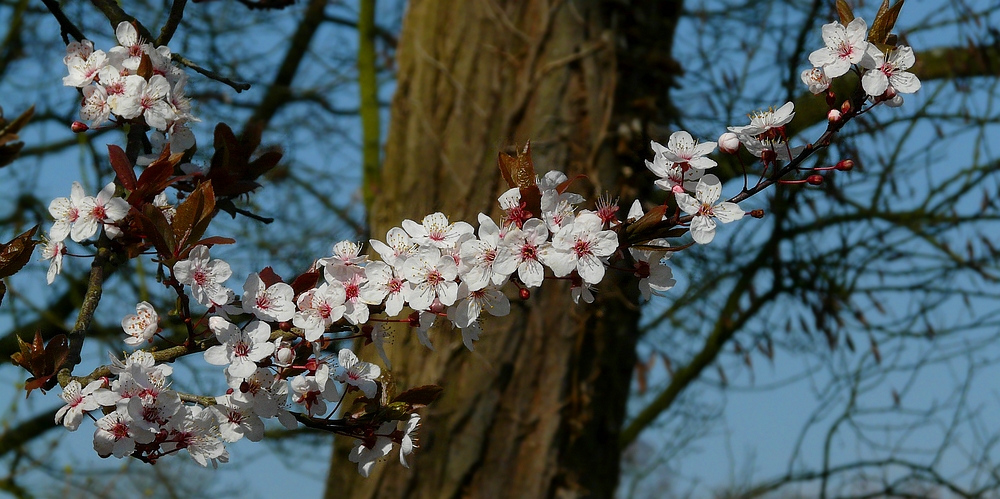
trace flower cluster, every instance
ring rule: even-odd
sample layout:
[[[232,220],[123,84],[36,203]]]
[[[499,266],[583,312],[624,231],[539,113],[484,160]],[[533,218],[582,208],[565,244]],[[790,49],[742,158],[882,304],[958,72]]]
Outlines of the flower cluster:
[[[172,152],[181,152],[193,147],[195,140],[186,123],[198,120],[191,115],[191,104],[184,91],[187,77],[183,70],[171,64],[171,50],[165,46],[154,47],[139,36],[135,27],[127,21],[117,25],[116,34],[119,45],[106,52],[95,49],[90,40],[69,43],[64,61],[69,73],[63,79],[63,85],[82,88],[83,98],[80,113],[81,119],[91,122],[91,126],[101,126],[113,115],[121,120],[142,121],[156,131],[150,141],[162,148],[162,144],[169,143]],[[144,61],[148,61],[149,73],[141,74]]]
[[[111,372],[117,376],[113,381],[103,378],[91,382],[84,388],[75,379],[66,385],[61,396],[67,404],[57,412],[55,421],[64,425],[72,431],[77,429],[84,413],[103,407],[106,414],[95,422],[94,446],[100,457],[120,457],[133,456],[153,463],[160,457],[184,449],[197,462],[203,466],[227,462],[229,457],[222,440],[233,441],[218,422],[220,411],[213,406],[207,409],[197,405],[183,403],[179,394],[169,388],[168,378],[172,373],[172,368],[162,364],[156,364],[152,354],[139,350],[122,360],[112,357]],[[263,437],[262,425],[258,436]]]
[[[188,337],[181,346],[222,370],[229,388],[223,395],[202,398],[169,389],[170,366],[155,363],[153,355],[139,349],[122,361],[112,357],[110,376],[82,385],[77,379],[65,385],[56,421],[75,431],[85,415],[102,408],[105,415],[96,421],[94,445],[100,456],[132,456],[150,462],[184,448],[200,465],[229,461],[224,443],[263,439],[265,420],[272,419],[289,428],[302,424],[357,439],[349,458],[364,477],[398,445],[401,464],[415,448],[420,416],[414,411],[430,402],[437,392],[420,386],[390,399],[381,365],[361,360],[350,348],[324,353],[343,340],[360,339],[373,344],[386,369],[392,368],[384,347],[394,325],[413,331],[425,346],[433,348],[427,331],[438,320],[461,331],[463,344],[472,351],[487,319],[511,313],[510,295],[525,299],[546,281],[567,280],[573,301],[593,302],[594,290],[611,270],[635,276],[643,300],[673,288],[675,281],[666,260],[674,252],[667,239],[689,232],[695,244],[712,243],[718,223],[740,220],[746,214],[736,202],[773,183],[803,183],[780,178],[802,169],[803,148],[790,146],[786,127],[796,115],[791,103],[749,115],[750,124],[730,127],[716,142],[722,153],[738,155],[742,147],[761,160],[764,170],[757,185],[724,202],[721,179],[710,173],[717,144],[699,142],[686,130],[673,133],[665,145],[652,141],[653,159],[645,163],[668,198],[645,213],[638,200],[621,221],[618,206],[606,198],[597,202],[595,210],[583,209],[585,197],[569,191],[572,181],[561,171],[535,175],[528,148],[517,158],[501,155],[501,172],[512,187],[497,199],[504,216],[498,221],[480,212],[477,227],[436,212],[389,229],[384,240],[370,239],[371,256],[357,242],[341,241],[300,276],[286,282],[269,268],[248,275],[239,294],[225,283],[232,275],[231,265],[210,255],[211,247],[227,238],[214,237],[198,240],[215,208],[199,212],[192,201],[183,218],[188,225],[172,225],[171,208],[161,191],[172,182],[143,191],[133,175],[128,202],[115,196],[115,184],[109,184],[95,197],[87,197],[77,182],[70,197],[53,200],[49,208],[54,220],[43,255],[51,261],[48,282],[59,272],[67,236],[78,243],[94,236],[101,226],[116,245],[127,239],[134,254],[157,249],[163,284],[178,294],[177,308],[163,317],[181,316]],[[124,120],[143,120],[165,139],[182,141],[190,116],[182,92],[185,76],[170,64],[170,50],[140,42],[132,25],[123,22],[117,29],[120,46],[105,54],[86,42],[69,46],[66,62],[71,70],[64,83],[85,89],[83,116],[98,125],[113,114]],[[812,92],[827,92],[831,80],[856,67],[873,106],[919,88],[919,82],[907,70],[913,63],[912,49],[898,46],[886,56],[866,40],[866,25],[859,17],[845,26],[835,22],[822,28],[826,46],[810,55],[815,67],[802,75]],[[160,316],[149,302],[142,302],[121,322],[128,347],[147,346],[160,332]],[[191,183],[187,200],[206,200],[212,185]],[[191,299],[208,310],[200,319],[190,313]],[[155,163],[149,170],[172,172],[174,166]],[[817,167],[812,170],[851,168],[844,160],[835,167]],[[151,75],[139,76],[143,66],[152,68]],[[114,168],[130,173],[131,164]]]
[[[858,16],[845,25],[836,21],[822,26],[822,35],[825,46],[810,53],[809,60],[814,68],[804,71],[800,77],[812,93],[817,94],[827,91],[832,79],[843,76],[854,66],[862,73],[862,88],[871,99],[886,102],[891,108],[902,104],[900,93],[910,94],[920,89],[920,83],[916,76],[907,71],[914,65],[915,60],[912,48],[902,45],[891,47],[886,53],[877,43],[868,41],[868,24]]]

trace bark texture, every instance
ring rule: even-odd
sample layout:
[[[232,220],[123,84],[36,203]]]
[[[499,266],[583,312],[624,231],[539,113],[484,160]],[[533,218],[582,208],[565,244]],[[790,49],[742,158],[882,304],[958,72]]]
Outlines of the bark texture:
[[[442,210],[452,220],[474,221],[479,211],[498,217],[497,196],[507,188],[495,166],[498,150],[512,152],[530,138],[537,172],[555,169],[588,176],[573,186],[592,202],[604,192],[630,200],[644,183],[636,153],[648,148],[642,124],[667,117],[666,97],[675,66],[670,62],[670,45],[680,2],[632,2],[528,0],[414,0],[410,4],[398,50],[398,85],[393,103],[383,171],[370,218],[373,237],[380,237],[403,220]],[[388,498],[612,497],[617,483],[620,454],[618,443],[636,353],[638,311],[636,283],[626,273],[609,270],[594,305],[573,305],[566,281],[549,281],[525,303],[512,294],[512,315],[486,321],[475,352],[466,351],[459,332],[437,327],[430,334],[437,350],[429,352],[406,328],[397,329],[389,355],[393,362],[392,377],[401,389],[435,382],[444,386],[444,396],[424,412],[418,451],[410,471],[390,462],[379,466],[364,480],[339,448],[328,479],[327,497]],[[640,132],[621,137],[613,131],[637,121]]]

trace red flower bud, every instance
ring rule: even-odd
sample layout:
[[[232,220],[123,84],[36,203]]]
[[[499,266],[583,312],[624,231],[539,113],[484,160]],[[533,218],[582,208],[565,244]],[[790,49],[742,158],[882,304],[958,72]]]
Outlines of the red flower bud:
[[[823,176],[816,174],[812,175],[811,175],[806,179],[809,184],[814,185],[818,185],[822,184],[824,180]]]
[[[845,171],[849,171],[853,168],[854,164],[853,160],[849,159],[845,159],[838,162],[835,166],[835,170]]]
[[[521,300],[528,300],[530,297],[530,291],[526,288],[520,288],[519,291],[519,296]]]
[[[74,121],[71,125],[71,131],[75,133],[81,133],[85,132],[89,130],[89,126],[81,121]]]
[[[754,218],[758,219],[762,219],[764,217],[765,213],[763,209],[756,209],[749,212],[749,215]]]

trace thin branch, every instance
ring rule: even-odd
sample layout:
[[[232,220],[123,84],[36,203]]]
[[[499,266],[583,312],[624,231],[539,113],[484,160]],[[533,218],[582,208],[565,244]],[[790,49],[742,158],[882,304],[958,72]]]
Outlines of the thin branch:
[[[57,0],[42,0],[43,3],[56,19],[60,26],[61,35],[67,46],[70,42],[68,37],[71,36],[77,41],[83,41],[85,37],[81,30],[71,21],[68,18],[62,10]]]
[[[235,89],[238,93],[250,89],[251,85],[248,83],[235,81],[212,71],[201,67],[196,63],[177,53],[172,53],[172,60],[178,63],[188,67],[205,76],[211,79],[225,84]]]
[[[160,46],[167,45],[173,36],[182,19],[187,0],[174,0],[167,20],[161,29],[160,34],[155,43],[156,46]]]

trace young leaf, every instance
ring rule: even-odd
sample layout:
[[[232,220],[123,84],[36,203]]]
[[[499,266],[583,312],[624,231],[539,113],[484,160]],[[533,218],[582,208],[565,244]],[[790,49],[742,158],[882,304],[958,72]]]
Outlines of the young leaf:
[[[215,208],[215,198],[210,181],[201,183],[177,208],[177,212],[173,220],[173,233],[175,238],[181,246],[187,246],[186,242],[198,240],[207,228]]]
[[[17,272],[29,261],[34,248],[39,242],[32,239],[38,228],[38,224],[27,231],[17,236],[8,243],[0,244],[0,278],[4,278],[12,275]]]
[[[855,18],[852,8],[848,2],[844,0],[837,0],[836,4],[836,8],[842,25],[846,26]]]
[[[889,38],[890,33],[895,24],[904,0],[899,0],[889,8],[889,0],[884,0],[872,23],[869,33],[869,41],[877,44],[881,49],[886,50],[885,45]]]
[[[116,145],[108,145],[109,158],[112,167],[116,174],[120,184],[126,189],[130,191],[134,191],[136,187],[136,178],[133,166],[127,157],[125,151]]]
[[[17,337],[20,352],[16,353],[11,356],[13,363],[26,369],[32,376],[26,380],[25,387],[27,394],[37,388],[44,392],[54,387],[57,382],[55,375],[64,362],[69,353],[66,336],[61,334],[55,336],[45,345],[40,330],[37,330],[31,343],[24,342],[21,338]]]
[[[536,185],[536,177],[530,150],[530,142],[527,142],[522,152],[518,153],[516,157],[507,154],[503,152],[498,152],[498,166],[502,175],[509,187],[518,187],[522,189],[529,188]]]

